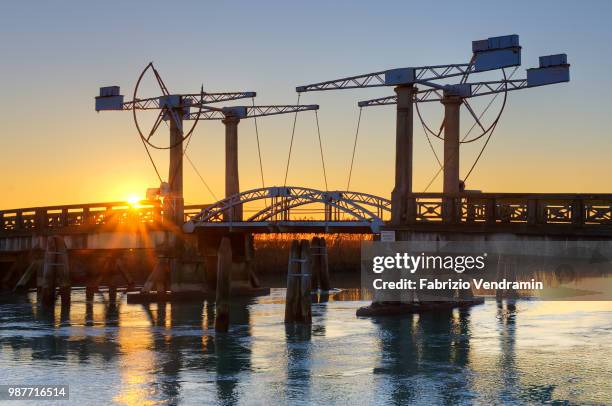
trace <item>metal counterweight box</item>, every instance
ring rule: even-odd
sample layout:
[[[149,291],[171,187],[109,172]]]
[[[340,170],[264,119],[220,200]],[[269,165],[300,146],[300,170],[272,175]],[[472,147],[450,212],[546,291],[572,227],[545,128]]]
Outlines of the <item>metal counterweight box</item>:
[[[99,96],[102,97],[119,96],[120,94],[120,87],[118,86],[108,86],[106,87],[100,87],[100,92]]]
[[[398,85],[414,83],[415,79],[415,73],[413,68],[401,68],[389,70],[385,72],[385,85]]]
[[[123,95],[120,95],[120,86],[107,86],[105,87],[100,87],[99,95],[95,99],[95,111],[108,110],[123,110]]]
[[[521,47],[513,47],[511,48],[497,49],[479,52],[476,53],[474,68],[476,72],[486,71],[491,70],[509,67],[518,66],[521,64]]]
[[[122,95],[115,96],[99,96],[95,98],[95,111],[108,110],[122,110],[123,106],[124,96]]]
[[[555,66],[527,69],[527,83],[528,87],[532,87],[545,85],[564,82],[569,82],[570,78],[569,69],[569,65],[564,65]]]
[[[565,54],[553,54],[555,55],[540,56],[539,59],[539,67],[542,68],[546,67],[562,65],[566,65],[567,63],[567,55]]]

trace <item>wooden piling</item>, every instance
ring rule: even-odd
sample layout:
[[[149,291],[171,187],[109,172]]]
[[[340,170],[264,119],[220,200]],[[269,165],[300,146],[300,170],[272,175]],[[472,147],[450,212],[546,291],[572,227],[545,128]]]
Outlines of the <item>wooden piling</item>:
[[[62,306],[69,306],[71,289],[70,280],[70,269],[67,248],[65,243],[63,237],[55,235],[47,238],[47,245],[44,257],[44,261],[42,275],[41,279],[37,281],[40,292],[39,298],[43,306],[50,307],[54,306],[56,295],[56,289],[59,285],[62,304]]]
[[[327,249],[326,240],[323,236],[319,239],[320,261],[320,289],[323,291],[330,291],[331,287],[329,272],[329,268],[328,253]]]
[[[320,238],[315,236],[311,241],[311,250],[312,254],[311,256],[312,260],[311,267],[311,286],[312,290],[316,290],[320,288],[321,261],[320,259],[321,253],[320,242]]]
[[[57,275],[62,307],[69,307],[71,300],[70,266],[67,248],[63,237],[55,236],[57,249],[56,260],[58,264],[58,270]]]
[[[292,243],[288,262],[287,285],[285,315],[285,323],[293,323],[312,324],[311,305],[311,289],[310,272],[311,258],[310,244],[306,239],[299,242],[295,239]]]
[[[96,290],[97,289],[93,286],[90,285],[86,286],[86,301],[88,302],[92,302],[94,299],[94,294]]]
[[[215,329],[218,332],[227,332],[229,328],[229,316],[232,262],[232,251],[230,241],[228,237],[223,237],[220,244],[218,251],[216,298],[216,306]]]
[[[57,246],[56,239],[52,236],[47,239],[47,245],[44,257],[44,261],[41,285],[40,284],[41,292],[40,296],[41,304],[45,307],[52,307],[55,302],[55,293],[56,287],[55,282],[56,260]]]
[[[254,238],[252,234],[247,234],[245,240],[245,255],[247,270],[249,278],[249,281],[252,287],[257,288],[261,286],[256,274],[255,273],[255,262],[254,264],[255,257],[255,253]]]
[[[40,269],[42,269],[42,260],[35,259],[31,262],[15,286],[12,292],[26,292],[28,284],[31,279],[33,275],[38,275]]]
[[[307,240],[301,240],[300,245],[300,283],[300,305],[299,322],[305,324],[312,324],[311,287],[310,275],[311,277],[310,267],[312,260],[310,245]]]
[[[113,284],[114,285],[109,285],[108,289],[109,295],[109,303],[112,304],[116,303],[117,295],[117,287]]]
[[[297,276],[300,272],[299,263],[299,243],[297,240],[293,240],[291,245],[288,262],[286,298],[285,311],[285,323],[290,323],[295,321],[296,307],[298,306],[299,298],[299,280]]]

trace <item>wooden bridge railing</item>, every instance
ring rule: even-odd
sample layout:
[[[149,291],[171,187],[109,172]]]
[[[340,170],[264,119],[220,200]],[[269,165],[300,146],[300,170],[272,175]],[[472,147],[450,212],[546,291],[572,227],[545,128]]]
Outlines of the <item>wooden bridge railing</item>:
[[[604,226],[612,227],[612,194],[528,194],[506,193],[469,193],[458,195],[446,195],[439,193],[419,193],[411,195],[408,202],[406,223],[421,225],[429,224],[476,225],[518,225],[522,224],[530,226],[553,225],[568,225],[590,227]],[[157,201],[142,201],[135,205],[124,202],[117,202],[26,208],[0,211],[0,234],[21,234],[46,233],[61,230],[80,232],[91,229],[105,227],[110,228],[122,225],[139,225],[158,226],[162,224],[163,209]],[[209,205],[185,205],[185,222],[198,213]]]
[[[105,227],[109,228],[118,226],[141,225],[157,226],[162,224],[163,210],[159,202],[155,201],[141,201],[134,205],[127,202],[113,202],[72,205],[37,207],[0,211],[0,234],[19,234],[42,233],[61,230],[66,231],[78,231]],[[185,205],[185,221],[202,210],[206,205]]]
[[[417,193],[410,197],[407,206],[407,223],[412,224],[439,223],[456,224],[522,224],[533,225],[562,224],[579,226],[602,225],[612,226],[612,194],[529,194],[507,193],[469,193],[458,195],[446,195],[439,193]]]

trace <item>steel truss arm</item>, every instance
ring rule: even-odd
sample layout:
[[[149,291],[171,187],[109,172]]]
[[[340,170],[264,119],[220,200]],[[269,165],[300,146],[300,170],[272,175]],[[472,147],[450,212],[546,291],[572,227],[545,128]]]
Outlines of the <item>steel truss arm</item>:
[[[506,80],[469,83],[446,87],[445,91],[441,91],[437,89],[428,89],[417,92],[415,99],[416,102],[426,102],[441,101],[444,95],[457,95],[464,98],[468,98],[481,96],[500,93],[527,88],[527,79],[518,79],[516,80]],[[366,107],[397,104],[397,96],[389,96],[387,97],[377,98],[358,102],[358,107]]]
[[[237,106],[229,107],[214,111],[207,110],[200,113],[199,118],[201,120],[219,120],[231,116],[241,119],[259,117],[282,114],[294,113],[311,110],[319,110],[319,105],[267,105],[265,106]],[[183,118],[189,120],[194,120],[198,118],[198,112],[193,112]]]
[[[256,97],[256,92],[219,92],[217,93],[202,93],[184,94],[176,95],[182,97],[184,107],[199,107],[202,103],[202,106],[209,103],[213,103]],[[159,97],[152,97],[154,98],[139,99],[126,102],[123,103],[123,110],[129,110],[136,109],[141,110],[160,109]]]
[[[398,71],[408,71],[413,72],[413,79],[402,84],[417,83],[465,75],[471,73],[474,69],[472,64],[465,64],[458,64],[427,66],[388,70],[354,76],[296,87],[297,92],[317,91],[343,89],[374,87],[387,86],[392,86],[399,83],[391,83],[385,78],[389,74]]]

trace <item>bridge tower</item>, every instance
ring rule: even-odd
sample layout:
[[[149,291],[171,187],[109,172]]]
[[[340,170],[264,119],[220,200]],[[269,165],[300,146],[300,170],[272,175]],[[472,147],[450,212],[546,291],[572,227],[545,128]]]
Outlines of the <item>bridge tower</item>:
[[[166,230],[165,254],[160,257],[160,264],[155,268],[160,271],[152,273],[152,277],[165,279],[166,267],[170,269],[170,277],[173,286],[172,290],[181,290],[180,283],[173,282],[182,280],[180,274],[183,268],[184,250],[184,238],[182,227],[185,220],[183,190],[183,156],[185,152],[184,142],[192,135],[201,114],[206,111],[221,111],[219,109],[209,105],[211,103],[255,97],[255,92],[234,92],[208,93],[201,89],[199,93],[183,94],[171,94],[151,62],[141,73],[136,83],[132,102],[124,102],[119,86],[102,87],[95,106],[96,111],[117,110],[131,110],[137,130],[160,181],[160,195],[163,199],[164,226]],[[152,72],[161,92],[161,96],[146,98],[138,98],[138,92],[141,81],[148,71]],[[167,183],[164,181],[151,156],[149,148],[169,150],[169,162]],[[145,134],[142,130],[137,117],[138,110],[158,110],[157,117],[149,132]],[[163,121],[169,122],[169,143],[160,145],[151,140]],[[184,127],[184,118],[189,116],[193,109],[198,116],[187,131]],[[188,290],[193,288],[192,284],[186,284]],[[154,285],[150,283],[144,286]]]
[[[415,96],[419,90],[415,85],[421,85],[440,90],[440,85],[433,82],[438,80],[461,76],[466,77],[471,73],[495,70],[520,65],[521,48],[518,43],[518,35],[489,38],[478,42],[492,45],[475,48],[471,59],[468,63],[400,68],[382,71],[311,84],[297,87],[295,91],[300,92],[391,86],[395,88],[397,105],[396,116],[396,128],[395,183],[392,195],[392,214],[391,223],[396,224],[406,224],[413,215],[414,208],[410,204],[410,196],[413,192],[412,188],[413,170],[413,109]]]
[[[474,119],[475,123],[482,131],[481,135],[471,137],[468,142],[489,134],[494,130],[505,105],[507,92],[524,89],[566,82],[570,81],[569,66],[565,53],[540,57],[539,67],[527,69],[527,77],[519,79],[506,79],[495,81],[469,82],[456,84],[444,85],[437,88],[416,92],[413,103],[440,102],[444,107],[444,118],[440,130],[437,134],[431,131],[429,126],[423,122],[424,130],[440,138],[442,127],[444,131],[443,142],[443,164],[441,169],[443,173],[443,193],[449,195],[457,195],[462,192],[460,185],[462,181],[460,175],[460,145],[466,141],[466,137],[460,138],[460,112],[463,104]],[[467,100],[477,97],[504,94],[504,100],[502,107],[493,124],[487,127],[481,121],[481,117],[477,116]],[[401,102],[398,95],[367,100],[358,102],[359,108],[395,104],[399,107]],[[448,215],[453,213],[450,207],[445,207]],[[480,45],[474,43],[473,47],[477,49]]]

